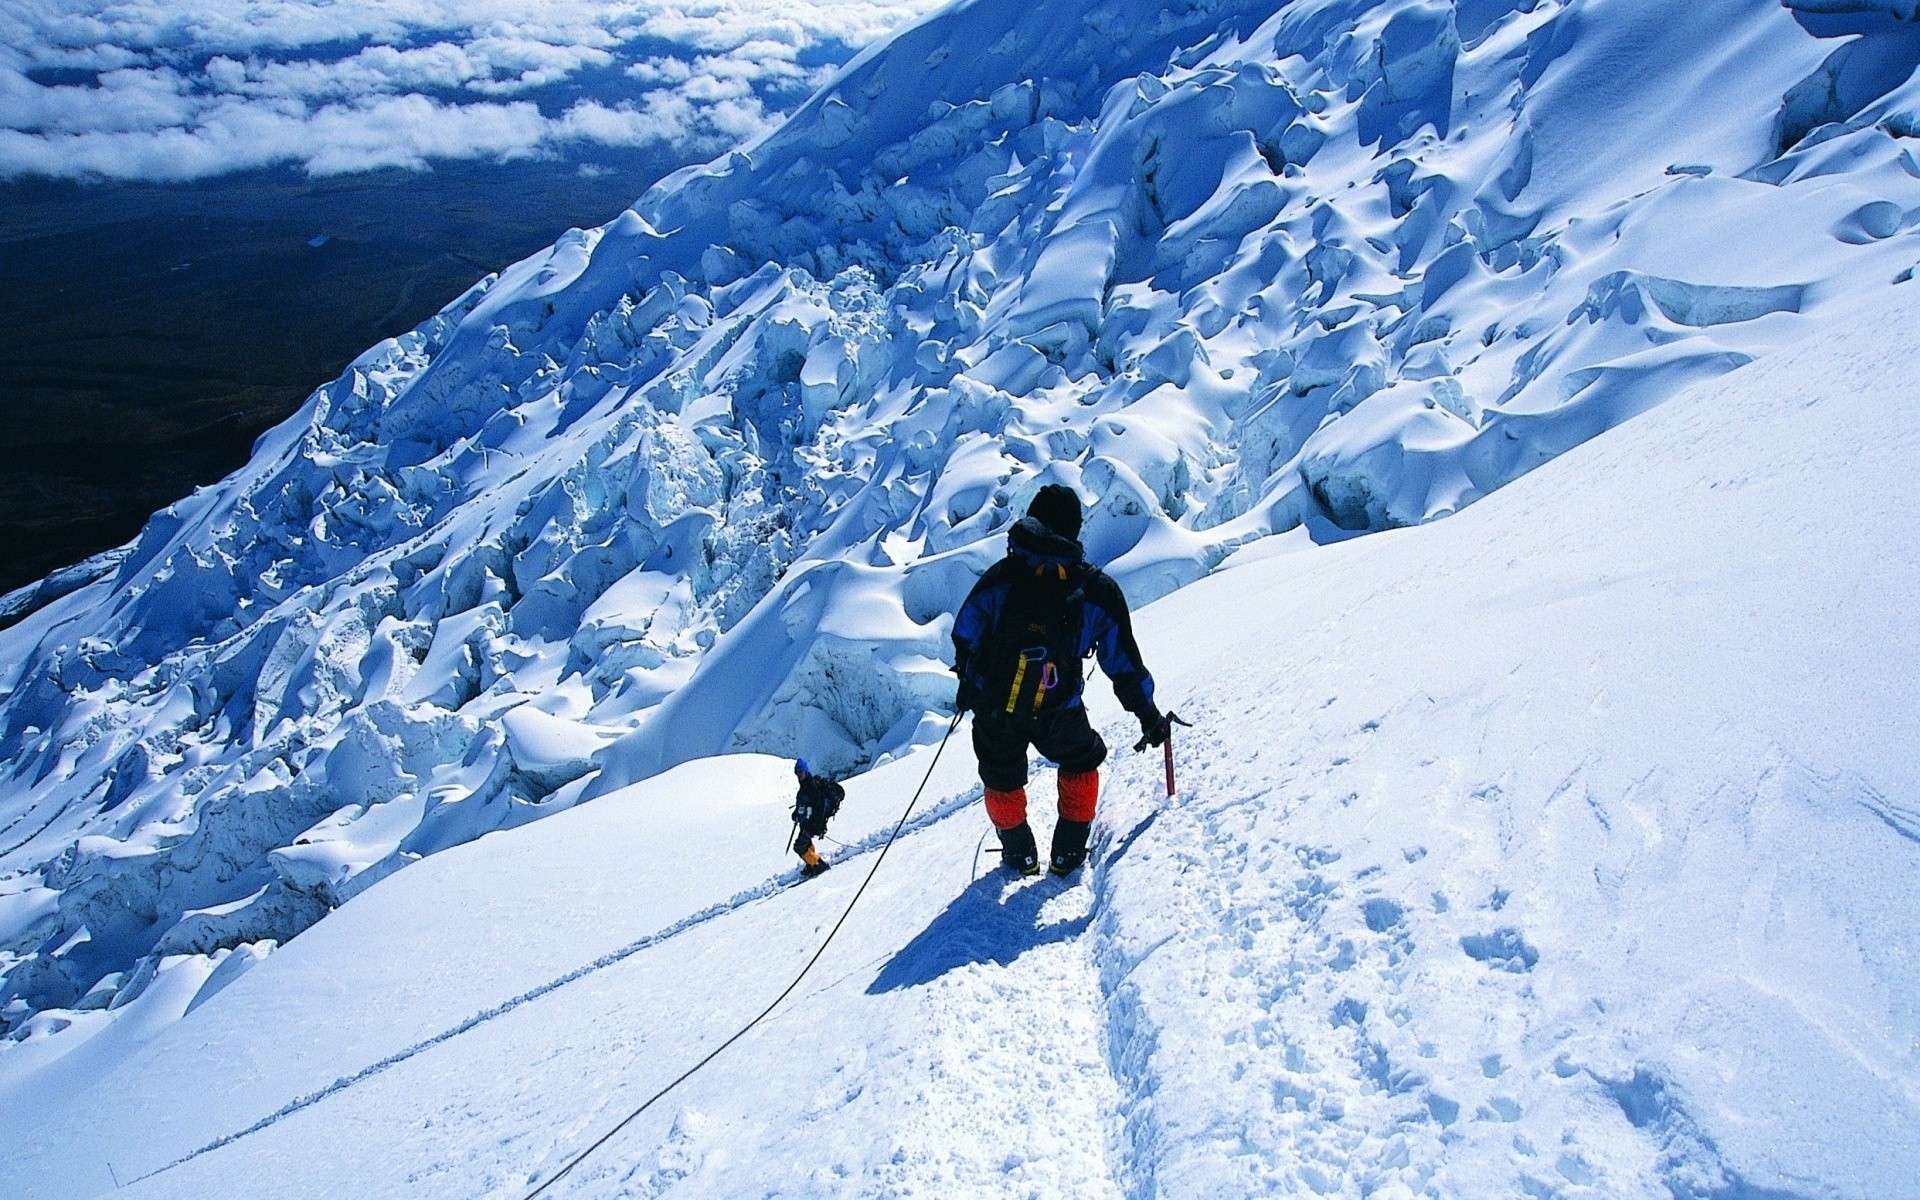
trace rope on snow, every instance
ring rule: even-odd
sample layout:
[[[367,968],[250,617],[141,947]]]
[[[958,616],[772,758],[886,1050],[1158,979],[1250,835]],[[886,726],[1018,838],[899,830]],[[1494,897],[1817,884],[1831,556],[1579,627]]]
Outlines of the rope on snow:
[[[683,1073],[664,1086],[525,1196],[523,1200],[534,1200],[656,1103],[711,1062],[770,1015],[800,984],[821,958],[855,908],[908,819],[930,780],[941,753],[962,718],[957,712],[937,747],[926,774],[913,794],[865,877],[824,940],[790,983],[763,1010]]]

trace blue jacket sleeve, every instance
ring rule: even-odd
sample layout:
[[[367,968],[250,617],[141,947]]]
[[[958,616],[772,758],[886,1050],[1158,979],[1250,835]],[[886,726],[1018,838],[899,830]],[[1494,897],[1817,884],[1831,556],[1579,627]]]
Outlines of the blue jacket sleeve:
[[[1118,699],[1130,713],[1143,720],[1157,717],[1158,711],[1153,701],[1154,682],[1142,659],[1131,628],[1130,615],[1123,594],[1117,585],[1104,575],[1088,589],[1084,634],[1085,642],[1095,653],[1102,670],[1112,682]]]
[[[977,650],[998,613],[1002,590],[983,577],[971,591],[957,613],[951,635],[954,647],[954,670],[963,682],[969,680],[969,660]]]

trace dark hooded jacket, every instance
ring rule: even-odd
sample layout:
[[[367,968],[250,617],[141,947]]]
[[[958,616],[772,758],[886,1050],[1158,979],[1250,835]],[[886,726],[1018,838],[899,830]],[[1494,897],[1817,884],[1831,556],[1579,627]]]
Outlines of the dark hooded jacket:
[[[843,786],[835,781],[809,773],[799,778],[793,819],[809,839],[825,836],[828,821],[837,813],[845,795]]]
[[[1079,662],[1094,654],[1124,707],[1141,720],[1155,718],[1152,677],[1144,665],[1131,628],[1129,611],[1122,590],[1109,576],[1084,560],[1081,543],[1054,532],[1032,516],[1020,519],[1008,532],[1008,554],[984,572],[959,609],[952,634],[963,706],[994,709],[998,697],[988,695],[994,663],[983,661],[993,653],[994,633],[1016,588],[1032,586],[1032,581],[1051,582],[1058,589],[1061,604],[1080,606],[1078,629],[1067,631],[1073,657],[1059,674],[1060,693],[1049,698],[1048,709],[1081,705],[1084,681]]]

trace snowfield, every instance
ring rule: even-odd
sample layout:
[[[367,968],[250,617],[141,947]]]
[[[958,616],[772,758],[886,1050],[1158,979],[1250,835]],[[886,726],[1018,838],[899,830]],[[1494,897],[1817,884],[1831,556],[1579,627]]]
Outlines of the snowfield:
[[[1157,762],[1117,755],[1085,879],[1013,882],[991,871],[964,741],[819,968],[776,1016],[553,1188],[556,1195],[1489,1196],[1902,1197],[1920,1194],[1915,595],[1920,27],[1892,0],[1524,0],[1127,3],[970,0],[864,51],[780,128],[478,285],[417,331],[374,347],[259,445],[248,468],[158,514],[132,546],[5,603],[36,608],[0,640],[0,1194],[311,1195],[520,1196],[779,993],[840,913],[946,729],[950,614],[1039,486],[1067,482],[1092,501],[1084,542],[1129,593],[1162,700],[1187,716],[1179,797],[1160,803]],[[836,871],[799,889],[781,846],[793,754],[851,778]],[[1095,682],[1114,747],[1133,735]]]
[[[1919,293],[1682,397],[1559,459],[1448,522],[1322,547],[1294,538],[1269,541],[1140,614],[1139,633],[1168,702],[1197,723],[1180,741],[1180,795],[1162,800],[1157,756],[1117,755],[1085,878],[1015,880],[995,870],[965,749],[948,747],[919,810],[826,958],[774,1017],[608,1144],[549,1194],[588,1196],[1470,1196],[1899,1197],[1920,1189],[1920,967],[1911,951],[1920,885],[1915,732],[1920,549],[1896,516],[1920,501],[1920,413],[1911,384]],[[840,912],[933,755],[927,748],[852,780],[829,875],[801,886],[780,843],[791,777],[784,761],[750,754],[692,762],[547,820],[450,849],[378,884],[202,1003],[198,958],[177,956],[116,1024],[56,1059],[63,1038],[31,1039],[0,1060],[9,1145],[0,1191],[24,1197],[83,1196],[184,1159],[127,1191],[149,1196],[520,1196],[777,995]],[[1129,724],[1097,682],[1100,720],[1118,744]]]

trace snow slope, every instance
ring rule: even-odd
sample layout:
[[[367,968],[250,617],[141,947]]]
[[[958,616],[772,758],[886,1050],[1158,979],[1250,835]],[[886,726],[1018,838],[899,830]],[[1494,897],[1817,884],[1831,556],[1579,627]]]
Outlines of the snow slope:
[[[1095,499],[1086,541],[1140,604],[1195,581],[1247,544],[1303,526],[1323,541],[1445,516],[1696,382],[1796,343],[1853,303],[1877,304],[1920,261],[1914,26],[1893,3],[1359,0],[1010,3],[957,3],[861,55],[784,125],[743,150],[665,181],[618,218],[486,279],[413,334],[377,345],[261,443],[245,471],[158,514],[116,567],[0,634],[0,1009],[19,1044],[99,1032],[183,956],[225,981],[401,867],[721,751],[796,754],[848,771],[925,744],[942,723],[948,614],[1034,488],[1058,479]]]
[[[1070,884],[976,872],[984,825],[965,752],[941,760],[921,809],[821,965],[775,1017],[606,1146],[549,1194],[584,1196],[1453,1196],[1904,1197],[1920,1190],[1920,975],[1910,947],[1920,904],[1919,629],[1911,619],[1920,555],[1903,518],[1920,502],[1920,409],[1913,384],[1920,296],[1901,290],[1829,316],[1820,337],[1685,393],[1442,523],[1321,547],[1296,536],[1264,542],[1140,614],[1140,638],[1168,701],[1198,723],[1180,742],[1181,794],[1163,803],[1155,758],[1116,757],[1087,878]],[[777,994],[837,916],[932,755],[926,748],[851,781],[834,872],[795,888],[778,842],[789,781],[781,761],[743,755],[691,763],[540,823],[483,837],[384,880],[177,1020],[202,975],[192,955],[175,957],[120,1024],[46,1063],[61,1038],[30,1040],[0,1061],[0,1112],[10,1133],[0,1192],[32,1198],[85,1195],[185,1158],[125,1191],[134,1196],[520,1196]],[[1114,741],[1127,723],[1095,684]]]

